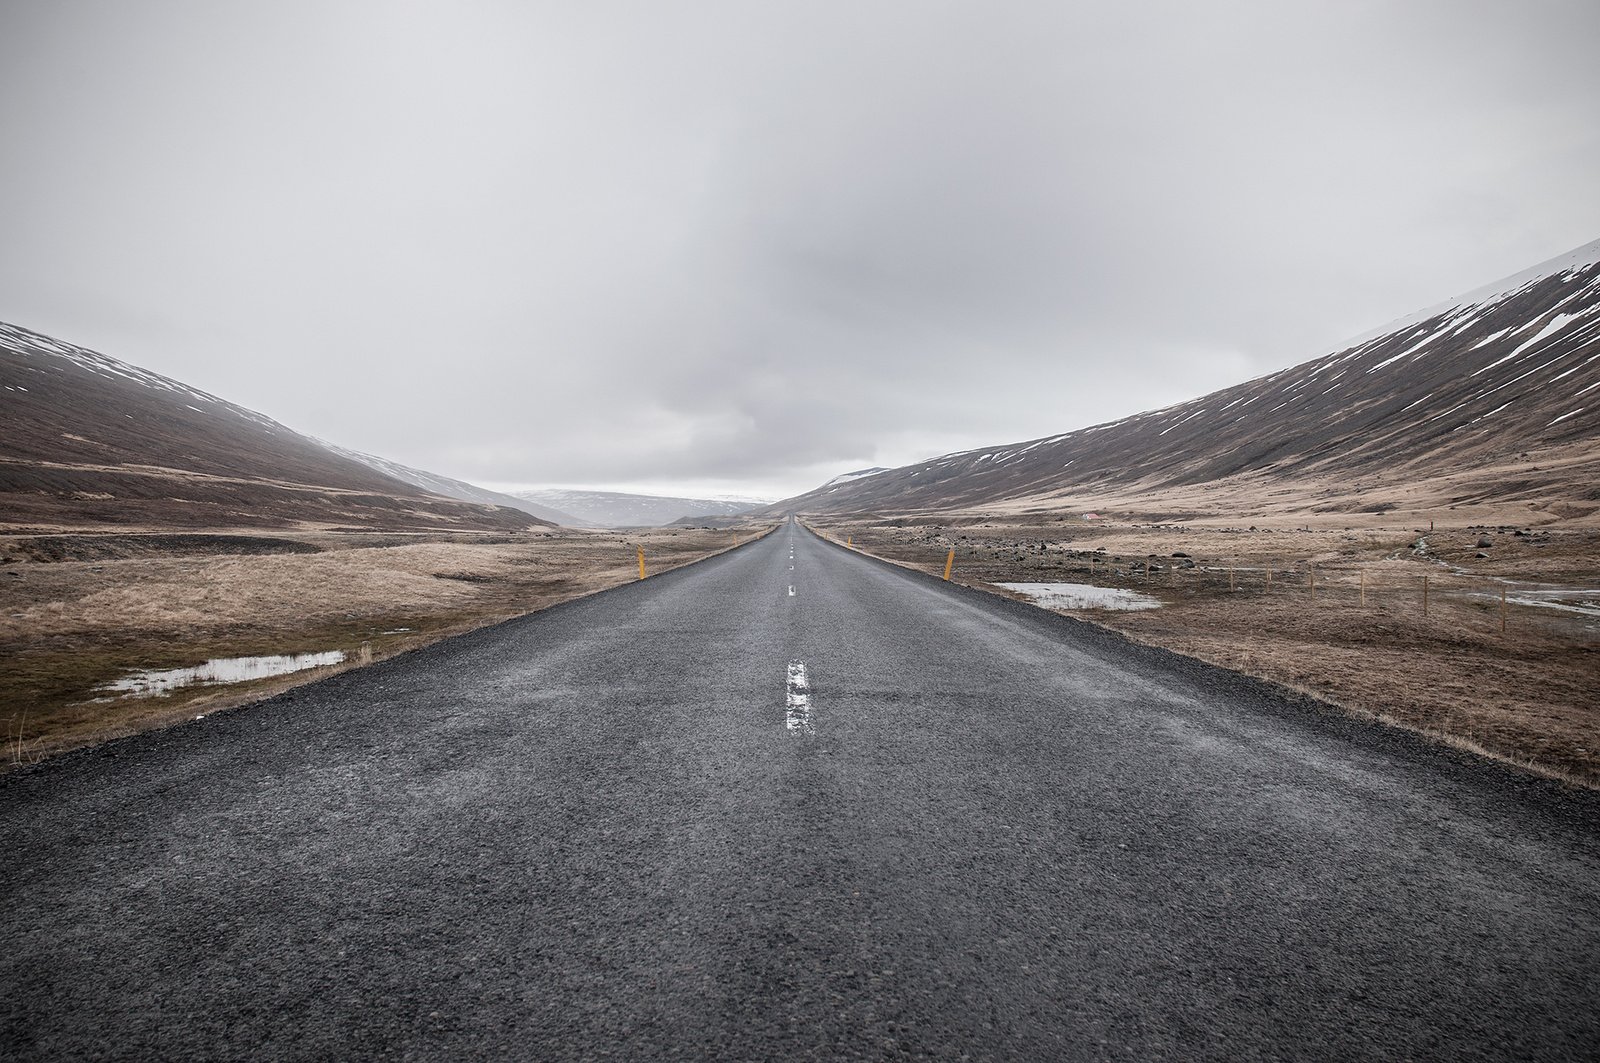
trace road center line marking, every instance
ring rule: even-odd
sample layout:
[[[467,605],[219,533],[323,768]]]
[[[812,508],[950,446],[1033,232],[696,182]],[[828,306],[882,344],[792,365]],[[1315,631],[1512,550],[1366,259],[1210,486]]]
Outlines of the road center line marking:
[[[795,590],[794,586],[790,585],[788,589],[788,596],[795,596]]]
[[[805,666],[803,662],[796,660],[789,663],[788,668],[786,698],[786,726],[789,731],[800,731],[806,734],[814,734],[811,718],[812,704]]]

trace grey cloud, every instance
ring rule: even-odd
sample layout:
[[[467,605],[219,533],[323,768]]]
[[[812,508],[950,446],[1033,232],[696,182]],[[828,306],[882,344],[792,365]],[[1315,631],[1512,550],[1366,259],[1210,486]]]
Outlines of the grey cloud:
[[[712,482],[796,491],[840,469],[1052,433],[1177,400],[1306,358],[1345,336],[1581,243],[1600,233],[1600,79],[1588,54],[1600,16],[1588,3],[1247,4],[374,4],[10,4],[0,16],[0,131],[11,161],[0,176],[0,315],[180,377],[327,438],[457,476],[497,482]]]

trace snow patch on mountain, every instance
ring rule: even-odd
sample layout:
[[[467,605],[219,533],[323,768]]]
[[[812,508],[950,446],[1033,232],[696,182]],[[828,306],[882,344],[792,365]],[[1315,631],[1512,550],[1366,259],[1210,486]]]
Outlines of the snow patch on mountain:
[[[1338,346],[1343,350],[1380,338],[1387,337],[1408,326],[1423,323],[1443,313],[1466,308],[1476,312],[1487,313],[1498,303],[1519,293],[1545,278],[1564,273],[1578,274],[1600,262],[1600,238],[1512,275],[1407,315],[1359,335]],[[1454,331],[1459,332],[1473,324],[1481,313],[1471,313],[1464,316]]]
[[[875,467],[868,469],[860,470],[843,474],[835,477],[822,486],[825,488],[833,487],[888,471],[887,467]]]

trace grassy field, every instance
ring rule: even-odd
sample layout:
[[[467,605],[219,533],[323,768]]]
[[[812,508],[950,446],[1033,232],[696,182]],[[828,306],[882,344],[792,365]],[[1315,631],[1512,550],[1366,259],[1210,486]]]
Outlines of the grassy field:
[[[558,530],[510,535],[305,532],[262,534],[220,528],[190,535],[154,531],[6,536],[0,539],[0,710],[5,764],[21,763],[137,730],[234,707],[314,679],[638,578],[636,549],[644,548],[649,574],[667,571],[748,541],[766,528],[746,527],[726,530],[666,529],[621,533]],[[345,664],[237,684],[186,687],[162,696],[113,696],[102,687],[133,672],[196,666],[210,659],[333,651],[345,653]]]
[[[1379,517],[1360,523],[1241,528],[1214,525],[1105,524],[1078,519],[970,517],[921,523],[915,520],[817,521],[813,525],[839,541],[927,572],[941,573],[950,550],[956,551],[952,579],[1018,598],[998,583],[1065,582],[1134,589],[1160,598],[1163,608],[1138,612],[1079,610],[1073,614],[1150,643],[1281,684],[1359,713],[1574,783],[1600,787],[1600,533],[1586,529],[1385,525]]]

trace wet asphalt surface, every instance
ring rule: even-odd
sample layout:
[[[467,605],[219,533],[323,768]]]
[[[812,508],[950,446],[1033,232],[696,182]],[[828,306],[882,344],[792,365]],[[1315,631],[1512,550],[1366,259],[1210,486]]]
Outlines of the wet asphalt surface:
[[[333,678],[242,710],[57,759],[1,778],[0,1056],[22,1059],[1217,1059],[1593,1059],[1600,1054],[1600,800],[1282,698],[1249,680],[1136,646],[1078,623],[877,563],[791,527],[716,559]],[[798,659],[809,673],[813,734],[786,727],[786,668]]]

